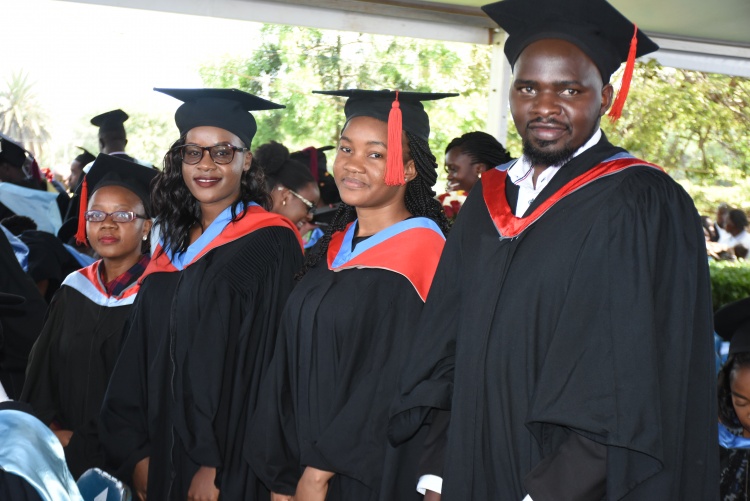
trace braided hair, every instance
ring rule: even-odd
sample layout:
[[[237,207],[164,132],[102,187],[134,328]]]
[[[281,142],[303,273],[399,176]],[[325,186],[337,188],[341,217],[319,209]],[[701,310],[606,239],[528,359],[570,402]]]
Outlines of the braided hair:
[[[446,155],[452,148],[459,148],[461,152],[465,154],[471,158],[472,162],[485,164],[489,168],[491,168],[508,162],[513,159],[508,152],[498,140],[493,136],[487,133],[480,131],[473,131],[453,139],[447,146],[445,150]]]
[[[172,146],[165,155],[163,171],[157,175],[152,186],[152,203],[154,216],[161,228],[161,237],[164,244],[162,252],[168,249],[175,254],[185,252],[190,244],[190,228],[196,223],[201,223],[200,205],[189,190],[183,179],[182,170],[182,160],[179,148],[187,142],[184,134]],[[231,206],[232,222],[244,217],[244,213],[237,214],[237,209],[240,203],[247,204],[254,202],[268,210],[271,205],[270,197],[266,190],[263,172],[254,157],[250,168],[242,174],[240,181],[240,193],[238,198]]]
[[[426,217],[434,221],[446,237],[449,231],[450,225],[440,203],[435,198],[435,193],[432,188],[437,180],[437,162],[426,141],[404,130],[407,137],[409,148],[409,155],[414,162],[417,176],[407,184],[404,203],[407,209],[414,217]],[[331,223],[326,230],[324,235],[311,253],[307,255],[302,270],[295,276],[299,281],[306,273],[313,268],[326,256],[332,235],[337,232],[344,230],[348,224],[356,219],[356,209],[342,201]]]

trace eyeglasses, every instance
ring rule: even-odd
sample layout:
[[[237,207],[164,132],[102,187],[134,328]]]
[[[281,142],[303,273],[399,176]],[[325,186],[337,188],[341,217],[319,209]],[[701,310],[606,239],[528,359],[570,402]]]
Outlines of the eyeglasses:
[[[296,192],[290,189],[288,191],[293,195],[299,199],[302,203],[306,205],[308,209],[308,214],[313,212],[315,210],[316,206],[310,201]]]
[[[109,213],[98,210],[89,210],[84,213],[84,219],[89,222],[103,222],[109,215],[114,223],[126,223],[134,221],[137,218],[144,219],[148,219],[147,217],[131,211],[117,211]]]
[[[250,150],[247,148],[241,148],[228,144],[221,144],[205,147],[193,144],[187,144],[174,149],[179,153],[181,159],[185,164],[192,165],[198,164],[203,157],[205,151],[208,151],[210,156],[214,163],[221,165],[232,163],[236,151],[243,152]]]

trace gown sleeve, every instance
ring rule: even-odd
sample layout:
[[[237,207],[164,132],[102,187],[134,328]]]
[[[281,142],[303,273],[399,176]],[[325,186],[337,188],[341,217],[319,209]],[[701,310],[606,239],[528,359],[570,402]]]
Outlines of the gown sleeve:
[[[634,169],[626,176],[612,203],[604,208],[595,229],[581,248],[566,297],[530,403],[527,425],[541,446],[545,457],[553,456],[564,444],[547,440],[557,426],[606,446],[606,498],[619,500],[639,484],[664,469],[665,465],[695,463],[695,468],[716,451],[709,448],[710,440],[685,440],[682,435],[716,437],[716,410],[714,358],[710,357],[712,338],[709,278],[703,238],[698,215],[687,193],[664,174],[652,169]],[[700,479],[684,479],[695,483],[694,492],[706,491]],[[713,395],[709,402],[689,397],[691,393]],[[712,423],[714,433],[703,427],[703,423]]]
[[[390,287],[390,294],[384,299],[381,294],[371,299],[371,310],[361,324],[353,326],[353,330],[364,327],[371,335],[359,335],[356,343],[367,348],[358,351],[354,359],[367,369],[358,376],[356,383],[347,393],[345,400],[341,401],[330,418],[312,438],[313,442],[307,457],[303,453],[302,464],[342,474],[358,480],[375,491],[379,491],[386,455],[388,417],[399,373],[407,348],[401,341],[409,338],[409,333],[416,329],[419,316],[424,304],[410,283],[391,272],[387,272],[399,280],[398,285]],[[375,288],[370,283],[362,287]]]
[[[219,474],[229,481],[237,472],[225,470],[234,467],[243,454],[241,450],[247,431],[249,419],[259,403],[258,393],[261,378],[268,370],[273,351],[282,310],[295,283],[294,275],[302,267],[302,255],[298,241],[289,228],[272,227],[256,231],[248,242],[219,273],[209,292],[212,308],[198,320],[197,333],[188,351],[185,363],[185,388],[190,388],[191,399],[184,401],[188,435],[186,442],[189,455],[197,464],[220,467]]]
[[[52,422],[59,418],[61,413],[58,375],[60,371],[58,361],[60,332],[64,327],[64,314],[67,307],[72,307],[65,299],[65,289],[61,289],[54,297],[47,312],[42,330],[31,350],[26,373],[26,378],[20,400],[29,403],[34,410],[36,416],[45,424],[49,426]]]
[[[149,285],[151,281],[147,279],[141,287],[135,303],[121,351],[116,363],[105,394],[99,421],[99,437],[104,449],[106,463],[119,479],[130,482],[135,465],[141,460],[152,455],[148,428],[147,357],[147,342],[148,324],[146,316],[147,302],[150,296]]]

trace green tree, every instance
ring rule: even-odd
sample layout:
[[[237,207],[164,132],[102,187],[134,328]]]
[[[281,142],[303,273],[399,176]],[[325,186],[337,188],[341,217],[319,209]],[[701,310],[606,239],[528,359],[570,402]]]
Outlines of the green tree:
[[[45,151],[46,144],[51,137],[46,127],[47,117],[43,112],[33,89],[33,84],[26,73],[19,72],[13,74],[6,82],[6,89],[0,92],[0,130],[7,136],[20,143],[27,149],[33,152],[35,156],[42,157]]]
[[[313,95],[312,90],[330,90],[350,88],[387,89],[461,93],[460,97],[427,103],[433,131],[431,145],[440,165],[442,166],[444,146],[454,137],[470,130],[481,130],[485,125],[489,70],[489,47],[401,38],[273,25],[264,25],[261,34],[262,43],[252,58],[242,61],[230,60],[202,68],[202,76],[207,86],[238,88],[286,105],[286,109],[280,112],[260,112],[255,114],[258,126],[254,147],[273,139],[282,142],[292,150],[312,145],[335,144],[343,121],[344,99]]]
[[[745,178],[750,169],[750,143],[747,139],[747,131],[750,126],[750,79],[663,67],[654,61],[637,64],[630,93],[622,118],[614,125],[603,119],[603,128],[612,139],[638,156],[661,165],[690,192],[702,213],[711,213],[716,204],[723,199],[740,206],[746,206],[748,198]]]

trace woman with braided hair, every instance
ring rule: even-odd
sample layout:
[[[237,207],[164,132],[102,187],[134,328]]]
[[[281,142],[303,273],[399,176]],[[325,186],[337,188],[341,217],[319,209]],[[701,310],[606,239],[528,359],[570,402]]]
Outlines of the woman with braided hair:
[[[453,139],[445,149],[445,169],[448,175],[448,181],[446,186],[447,192],[461,190],[469,193],[481,176],[482,172],[499,165],[509,162],[512,158],[503,146],[493,135],[480,131],[473,131]]]
[[[448,223],[431,189],[437,178],[437,165],[428,145],[429,120],[420,101],[450,96],[443,94],[351,90],[322,93],[348,97],[345,107],[346,122],[341,133],[333,173],[343,202],[316,251],[308,255],[299,284],[291,294],[282,317],[273,364],[262,383],[261,396],[268,403],[257,410],[251,429],[258,430],[245,442],[246,459],[277,499],[314,500],[421,500],[416,488],[417,470],[425,437],[422,431],[396,449],[387,443],[388,410],[396,393],[397,381],[441,252]]]

